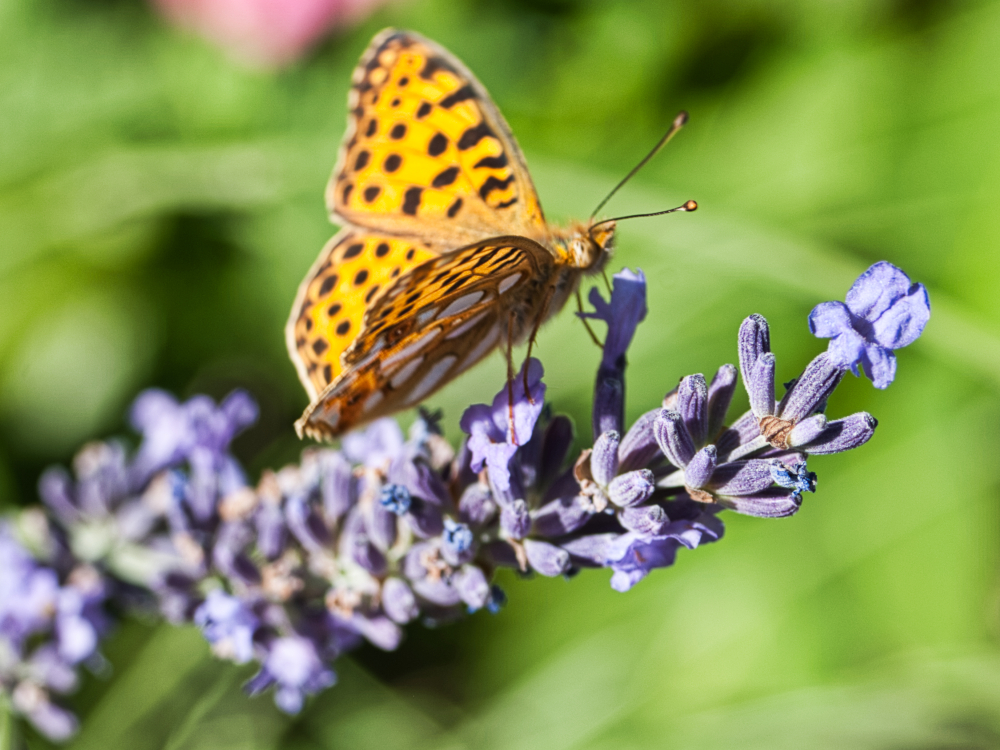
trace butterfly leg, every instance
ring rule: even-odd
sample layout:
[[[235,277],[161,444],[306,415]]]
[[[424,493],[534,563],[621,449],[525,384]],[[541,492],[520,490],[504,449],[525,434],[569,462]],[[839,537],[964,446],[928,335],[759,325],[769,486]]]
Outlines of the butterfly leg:
[[[587,319],[582,317],[580,318],[593,342],[598,348],[603,349],[603,345],[591,327]],[[578,309],[578,313],[584,313],[581,294],[578,287],[575,293]]]
[[[534,400],[530,394],[528,378],[528,364],[530,361],[533,346],[542,321],[546,316],[548,305],[555,291],[555,287],[550,286],[546,291],[545,297],[541,306],[541,311],[533,326],[531,334],[529,338],[525,363],[523,367],[523,383],[526,396],[531,404],[534,405]]]
[[[601,273],[608,293],[610,296],[613,292],[612,284],[609,279],[607,274],[606,269],[602,268]]]
[[[514,403],[514,374],[512,353],[513,347],[513,337],[514,313],[511,312],[508,324],[508,337],[506,353],[507,371],[508,409],[508,418],[509,428],[513,443],[517,446],[517,437],[515,428],[514,411],[513,407]]]

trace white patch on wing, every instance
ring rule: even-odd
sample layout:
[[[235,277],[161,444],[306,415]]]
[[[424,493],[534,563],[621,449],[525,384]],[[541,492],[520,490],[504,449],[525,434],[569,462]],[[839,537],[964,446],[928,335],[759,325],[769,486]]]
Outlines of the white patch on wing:
[[[500,329],[495,327],[477,344],[475,348],[468,353],[463,361],[461,368],[463,371],[477,361],[494,347],[500,338]]]
[[[475,291],[462,296],[455,300],[440,314],[440,318],[447,318],[462,312],[480,301],[486,292],[480,291]]]
[[[377,390],[372,392],[363,404],[363,412],[367,412],[371,410],[384,399],[384,395],[381,391]]]
[[[425,346],[435,337],[441,333],[441,328],[437,327],[432,329],[398,351],[386,357],[381,363],[381,368],[383,372],[389,370],[394,363],[405,359]]]
[[[364,357],[353,364],[352,367],[359,370],[372,361],[385,346],[385,339],[384,335],[379,337],[366,353]]]
[[[437,386],[454,364],[458,358],[454,355],[447,355],[432,366],[430,370],[417,385],[411,393],[407,401],[408,404],[413,404],[417,402]]]
[[[480,313],[477,314],[457,327],[446,335],[446,339],[453,339],[465,333],[479,323],[489,313],[488,309]]]
[[[399,388],[417,370],[424,360],[424,356],[419,356],[402,367],[391,378],[390,383],[393,388]]]
[[[499,293],[503,294],[519,281],[522,275],[519,271],[516,273],[512,274],[501,281],[499,285]]]
[[[437,317],[437,308],[433,308],[420,312],[416,318],[417,326],[421,327],[431,320]]]

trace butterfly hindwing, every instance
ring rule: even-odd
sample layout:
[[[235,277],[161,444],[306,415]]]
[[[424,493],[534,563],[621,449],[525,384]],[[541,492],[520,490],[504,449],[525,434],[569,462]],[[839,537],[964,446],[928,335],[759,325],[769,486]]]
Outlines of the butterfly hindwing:
[[[375,234],[348,226],[327,243],[300,287],[286,327],[286,342],[290,356],[311,400],[342,372],[341,355],[354,342],[362,328],[364,313],[378,296],[409,270],[438,255],[436,249],[429,243],[416,239]]]
[[[537,316],[535,309],[544,295],[543,284],[552,276],[552,257],[544,248],[523,237],[501,237],[484,241],[425,262],[401,276],[366,314],[363,330],[343,356],[344,370],[313,402],[296,425],[300,432],[319,439],[331,439],[363,422],[414,405],[483,358],[499,344],[522,338]]]
[[[375,37],[354,73],[348,128],[336,167],[327,189],[327,206],[346,221],[375,230],[438,238],[457,246],[489,236],[519,234],[536,238],[544,236],[546,228],[537,196],[521,153],[502,116],[483,87],[458,59],[442,48],[418,35],[390,29]]]

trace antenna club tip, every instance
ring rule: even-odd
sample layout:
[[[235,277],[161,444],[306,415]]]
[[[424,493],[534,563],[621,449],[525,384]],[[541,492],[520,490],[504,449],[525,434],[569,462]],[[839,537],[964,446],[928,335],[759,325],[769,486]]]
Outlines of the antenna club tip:
[[[693,200],[688,200],[683,206],[683,210],[687,212],[692,212],[697,210],[698,206],[697,202]]]
[[[689,120],[689,115],[687,111],[682,110],[678,113],[673,122],[674,127],[677,128],[683,127]]]

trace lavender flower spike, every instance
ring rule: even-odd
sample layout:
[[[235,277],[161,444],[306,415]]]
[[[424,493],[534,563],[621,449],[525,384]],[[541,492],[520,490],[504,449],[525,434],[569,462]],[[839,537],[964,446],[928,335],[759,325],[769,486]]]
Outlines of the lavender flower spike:
[[[655,569],[672,565],[679,553],[722,538],[724,510],[765,518],[791,516],[816,487],[816,475],[805,466],[808,455],[839,453],[869,441],[878,422],[866,411],[830,421],[824,412],[829,395],[851,367],[861,364],[878,385],[893,373],[874,366],[917,337],[927,320],[926,292],[891,265],[875,264],[847,295],[847,304],[827,303],[814,310],[814,327],[835,339],[790,385],[780,401],[775,398],[775,361],[766,319],[753,314],[739,327],[739,369],[724,364],[710,381],[700,374],[687,375],[656,409],[643,413],[629,429],[623,424],[626,351],[646,310],[646,282],[641,272],[616,274],[610,302],[593,290],[594,317],[608,326],[593,398],[593,443],[571,457],[574,433],[569,417],[544,415],[543,365],[533,358],[491,401],[467,408],[460,423],[469,437],[456,453],[426,413],[407,438],[391,418],[344,437],[341,450],[307,448],[299,463],[264,473],[253,487],[229,448],[233,437],[252,422],[258,411],[249,396],[239,391],[218,404],[201,395],[182,403],[162,391],[144,391],[131,412],[143,442],[131,456],[124,442],[92,442],[77,455],[72,470],[49,470],[38,486],[47,507],[22,511],[15,523],[0,519],[0,701],[55,741],[69,738],[77,720],[59,704],[59,697],[75,688],[81,666],[100,663],[99,645],[113,613],[153,595],[167,620],[197,624],[217,657],[260,667],[245,688],[253,694],[272,687],[278,708],[296,714],[310,695],[335,683],[332,661],[366,640],[383,651],[397,648],[406,622],[445,623],[481,609],[496,613],[506,598],[490,580],[499,565],[527,574],[571,577],[584,568],[605,568],[618,592],[628,590]],[[740,374],[749,393],[750,411],[726,425],[727,412]],[[847,364],[837,357],[844,349],[861,353]]]
[[[809,315],[810,330],[818,337],[831,339],[827,352],[834,363],[843,369],[851,369],[856,376],[860,365],[875,387],[881,389],[887,388],[895,378],[896,360],[893,351],[913,343],[921,334],[931,314],[927,289],[921,284],[912,282],[902,270],[884,260],[874,264],[857,279],[846,295],[846,304],[837,301],[820,303]]]
[[[462,429],[469,434],[468,447],[472,454],[472,470],[480,471],[484,464],[488,467],[491,480],[498,490],[506,491],[510,486],[509,462],[520,446],[526,444],[531,438],[535,424],[542,411],[546,386],[542,383],[543,367],[537,359],[533,358],[526,363],[528,392],[525,392],[524,369],[516,375],[512,384],[506,385],[498,392],[491,405],[479,404],[470,407],[464,412],[460,424]],[[510,406],[510,391],[513,391],[513,407]]]
[[[597,374],[592,418],[594,438],[610,429],[622,433],[624,417],[624,382],[625,354],[634,336],[637,326],[647,315],[646,298],[646,279],[641,269],[635,272],[625,269],[614,275],[610,302],[605,301],[597,289],[592,287],[588,298],[596,311],[588,313],[577,313],[580,317],[600,320],[606,323],[608,327],[603,349],[602,360]]]

